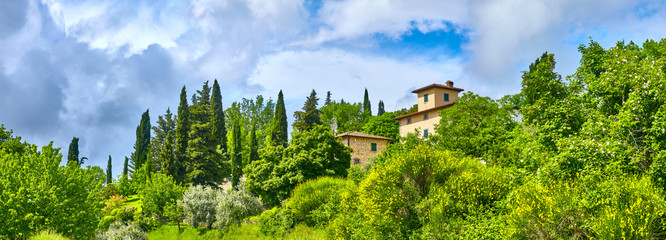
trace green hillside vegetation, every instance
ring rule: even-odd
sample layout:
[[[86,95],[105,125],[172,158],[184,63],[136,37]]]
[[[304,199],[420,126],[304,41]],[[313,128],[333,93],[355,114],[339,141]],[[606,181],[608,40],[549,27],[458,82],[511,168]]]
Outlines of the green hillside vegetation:
[[[564,78],[555,71],[555,55],[545,52],[523,71],[520,92],[496,100],[466,91],[452,107],[441,111],[436,133],[424,138],[417,132],[402,137],[398,135],[399,124],[391,118],[415,111],[414,107],[386,113],[383,102],[379,100],[378,117],[371,114],[368,88],[357,92],[365,98],[361,104],[332,99],[332,92],[327,92],[323,106],[319,106],[317,93],[313,90],[300,111],[296,112],[290,139],[288,135],[283,91],[279,91],[276,103],[261,96],[232,103],[225,110],[217,80],[210,89],[207,82],[188,100],[186,88],[182,88],[177,114],[166,111],[152,128],[148,110],[137,120],[136,139],[127,139],[128,144],[134,143],[135,151],[125,162],[124,172],[115,178],[99,167],[82,167],[85,153],[79,153],[77,136],[68,149],[76,158],[64,159],[60,150],[50,145],[41,147],[25,142],[0,124],[0,239],[662,239],[666,237],[666,41],[648,41],[641,45],[621,42],[606,50],[593,41],[579,47],[582,57],[577,72]],[[394,138],[384,151],[364,166],[350,166],[351,149],[335,139],[336,132],[359,131]]]

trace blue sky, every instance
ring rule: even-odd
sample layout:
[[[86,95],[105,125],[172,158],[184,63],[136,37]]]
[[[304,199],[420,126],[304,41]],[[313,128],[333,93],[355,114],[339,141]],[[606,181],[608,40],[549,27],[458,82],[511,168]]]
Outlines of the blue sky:
[[[218,79],[221,83],[224,105],[260,94],[274,99],[281,88],[284,92],[289,114],[300,108],[309,92],[314,89],[322,96],[330,90],[335,100],[362,101],[364,87],[368,89],[375,113],[378,101],[383,100],[388,111],[410,106],[416,102],[410,90],[424,85],[452,80],[456,86],[486,96],[495,98],[519,92],[521,71],[545,51],[555,53],[558,72],[565,76],[575,72],[580,56],[576,47],[593,39],[607,48],[620,40],[641,42],[666,37],[666,10],[664,1],[535,1],[529,0],[467,1],[397,0],[392,1],[362,0],[315,1],[311,0],[195,0],[169,1],[140,0],[0,0],[0,122],[28,141],[42,146],[53,140],[56,146],[66,148],[73,135],[81,138],[81,153],[90,159],[89,164],[105,166],[108,154],[114,158],[114,172],[119,173],[123,157],[130,155],[141,113],[149,108],[153,122],[170,107],[177,108],[179,90],[184,84],[191,94],[206,80]]]

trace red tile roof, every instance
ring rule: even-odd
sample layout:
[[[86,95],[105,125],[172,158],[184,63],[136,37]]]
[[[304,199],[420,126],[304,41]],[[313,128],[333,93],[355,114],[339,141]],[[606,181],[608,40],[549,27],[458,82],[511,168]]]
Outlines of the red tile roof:
[[[452,90],[460,92],[465,90],[464,89],[453,87],[449,87],[445,85],[439,84],[432,84],[427,86],[413,90],[412,93],[416,93],[432,88],[439,88]]]
[[[381,139],[386,140],[393,141],[396,139],[386,137],[369,134],[355,131],[351,131],[343,133],[337,135],[336,138],[338,137],[349,136],[366,138]]]
[[[398,120],[416,115],[417,115],[435,110],[439,110],[448,107],[452,106],[456,103],[455,102],[451,102],[453,103],[446,104],[436,107],[420,111],[404,115],[393,118],[393,120]]]

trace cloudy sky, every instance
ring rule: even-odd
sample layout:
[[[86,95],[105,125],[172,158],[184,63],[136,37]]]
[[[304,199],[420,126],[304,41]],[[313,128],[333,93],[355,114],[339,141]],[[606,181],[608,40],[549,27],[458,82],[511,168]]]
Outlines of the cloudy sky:
[[[89,164],[105,166],[108,154],[114,158],[114,173],[120,173],[123,158],[132,152],[134,133],[142,112],[149,108],[153,122],[170,107],[176,110],[181,86],[186,85],[190,94],[206,80],[218,79],[221,83],[224,105],[260,94],[274,99],[280,89],[284,90],[289,114],[300,107],[313,87],[322,97],[330,90],[335,98],[361,102],[364,88],[368,89],[375,113],[378,100],[384,100],[389,111],[409,106],[417,102],[409,91],[425,85],[453,80],[457,87],[495,98],[519,92],[521,71],[545,50],[556,54],[558,72],[565,76],[576,70],[580,57],[576,47],[593,39],[607,48],[620,40],[641,42],[666,36],[666,7],[663,1],[617,0],[613,1],[515,0],[498,1],[390,0],[196,0],[170,1],[148,0],[1,0],[0,5],[0,122],[29,142],[44,145],[51,141],[66,150],[72,136],[80,137],[81,155],[89,158]]]

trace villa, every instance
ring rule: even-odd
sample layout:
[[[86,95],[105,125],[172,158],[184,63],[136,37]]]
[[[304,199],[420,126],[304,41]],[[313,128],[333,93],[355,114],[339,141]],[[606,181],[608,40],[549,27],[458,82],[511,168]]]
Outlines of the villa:
[[[417,130],[421,131],[424,137],[426,137],[434,133],[435,124],[438,124],[441,118],[438,112],[443,109],[453,106],[460,92],[464,91],[463,89],[454,87],[452,81],[447,81],[446,85],[436,84],[432,84],[412,91],[412,93],[416,93],[418,97],[418,108],[417,112],[404,115],[393,118],[395,120],[399,121],[399,128],[400,136],[404,138],[407,134]]]

